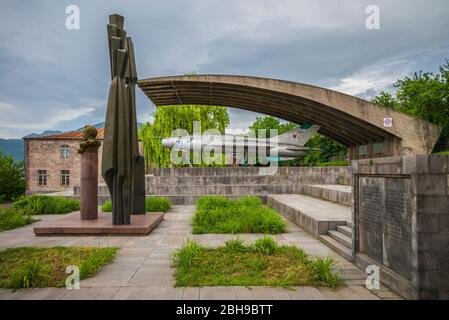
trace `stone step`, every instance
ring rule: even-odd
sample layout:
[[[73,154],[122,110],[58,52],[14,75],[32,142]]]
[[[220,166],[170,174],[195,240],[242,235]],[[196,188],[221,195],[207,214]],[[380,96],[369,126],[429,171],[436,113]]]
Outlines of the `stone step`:
[[[338,231],[351,238],[352,238],[353,232],[352,227],[346,226],[337,226],[337,231]]]
[[[300,226],[317,238],[321,235],[326,235],[329,230],[336,230],[338,226],[343,226],[347,225],[347,221],[351,221],[351,208],[338,204],[308,196],[297,194],[278,194],[267,196],[267,205],[275,209],[282,215],[290,221]]]
[[[346,224],[346,226],[350,227],[352,229],[353,228],[353,224],[352,221],[347,221]]]
[[[328,233],[329,236],[343,245],[350,249],[352,249],[352,238],[351,238],[344,234],[338,231],[334,230],[329,230]]]
[[[328,235],[321,235],[320,234],[319,239],[324,243],[343,257],[349,261],[353,261],[352,256],[352,250],[346,247],[337,241],[332,238]]]
[[[157,197],[164,197],[169,199],[173,205],[195,205],[198,198],[202,197],[202,195],[157,195]],[[266,195],[260,194],[256,194],[251,196],[254,196],[259,197],[265,204],[266,200]],[[236,195],[223,195],[227,197],[234,200],[239,198],[242,196]],[[145,197],[154,197],[152,196],[148,196],[148,195]]]
[[[168,195],[222,195],[243,195],[266,194],[280,193],[281,194],[288,194],[297,193],[300,187],[297,185],[275,184],[267,185],[261,185],[258,184],[254,185],[198,185],[146,185],[146,195],[159,195],[163,194]]]
[[[147,175],[145,179],[147,185],[195,185],[199,186],[212,185],[237,185],[246,184],[244,185],[261,184],[303,184],[304,177],[296,175],[273,175],[251,176],[149,176]]]
[[[351,206],[352,196],[351,186],[337,185],[319,185],[313,184],[315,185],[303,185],[302,190],[301,188],[301,193],[306,195],[315,197],[320,199],[335,202],[347,206]]]

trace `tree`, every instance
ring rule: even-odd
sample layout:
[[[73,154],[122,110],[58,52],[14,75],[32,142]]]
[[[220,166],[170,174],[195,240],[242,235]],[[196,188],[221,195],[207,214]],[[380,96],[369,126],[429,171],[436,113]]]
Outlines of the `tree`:
[[[264,116],[262,117],[256,117],[256,121],[248,128],[255,133],[256,137],[258,137],[258,130],[264,129],[268,131],[266,131],[266,138],[270,137],[270,129],[274,129],[278,130],[278,135],[294,130],[298,125],[294,123],[289,122],[285,123],[281,123],[280,119],[270,116]]]
[[[442,133],[440,137],[439,143],[443,143],[449,141],[449,59],[446,63],[440,66],[439,73],[435,74],[430,72],[418,72],[397,81],[394,85],[396,89],[395,95],[382,92],[372,100],[373,102],[422,119],[436,124],[442,127]]]
[[[14,162],[13,158],[4,154],[0,150],[0,202],[4,200],[10,201],[15,199],[24,194],[25,190],[24,167],[24,161]]]
[[[162,146],[161,141],[162,138],[171,137],[173,131],[177,129],[186,129],[191,135],[193,132],[193,121],[201,121],[201,132],[210,129],[217,129],[222,133],[229,124],[229,116],[226,107],[214,106],[184,105],[176,105],[174,106],[160,106],[153,115],[154,119],[153,123],[148,123],[142,126],[139,132],[139,138],[143,144],[146,162],[149,167],[162,168],[171,166],[170,159],[170,150]]]

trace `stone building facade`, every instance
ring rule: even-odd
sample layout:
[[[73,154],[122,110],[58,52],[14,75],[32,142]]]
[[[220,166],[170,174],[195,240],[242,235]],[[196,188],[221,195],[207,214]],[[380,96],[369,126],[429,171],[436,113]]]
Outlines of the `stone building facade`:
[[[82,139],[82,131],[77,131],[35,138],[24,138],[25,150],[26,180],[26,193],[29,194],[55,192],[73,190],[73,186],[80,186],[80,177],[81,155],[77,153]],[[101,173],[101,168],[102,146],[99,149],[99,183],[104,183]],[[97,139],[102,142],[104,137],[104,129],[100,128],[98,131]]]

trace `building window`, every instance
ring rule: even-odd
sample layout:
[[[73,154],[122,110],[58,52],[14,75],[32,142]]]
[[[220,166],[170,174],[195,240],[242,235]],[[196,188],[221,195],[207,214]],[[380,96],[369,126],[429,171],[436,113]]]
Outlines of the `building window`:
[[[60,154],[61,158],[69,158],[69,145],[61,145],[60,148]]]
[[[373,146],[373,153],[377,156],[383,156],[384,150],[384,144],[382,143],[375,143]]]
[[[359,156],[367,156],[368,154],[368,146],[366,145],[361,145],[363,146],[359,146]]]
[[[47,171],[45,170],[38,170],[38,185],[41,186],[46,186],[47,184]]]
[[[68,186],[70,181],[70,171],[68,170],[61,170],[61,185],[64,186]]]

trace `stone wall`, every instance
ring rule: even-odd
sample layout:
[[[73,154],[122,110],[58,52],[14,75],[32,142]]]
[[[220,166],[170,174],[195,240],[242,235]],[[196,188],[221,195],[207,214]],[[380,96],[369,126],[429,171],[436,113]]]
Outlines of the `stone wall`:
[[[281,176],[286,179],[294,180],[295,183],[308,184],[335,184],[350,185],[351,181],[351,167],[278,167],[273,175],[273,168],[261,167],[186,167],[182,168],[161,168],[153,170],[153,175],[147,175],[147,182],[168,183],[185,183],[184,180],[189,181],[191,177],[230,177],[263,176],[267,177],[272,176]],[[209,178],[205,183],[211,182],[211,184],[215,183],[222,178],[215,179]],[[172,181],[163,177],[173,177]],[[149,182],[148,177],[152,177]],[[277,179],[275,178],[266,178],[269,179]]]
[[[449,299],[449,156],[407,156],[353,161],[353,219],[354,223],[353,256],[357,264],[363,268],[369,265],[379,265],[382,282],[405,297],[415,299]]]
[[[81,156],[77,153],[81,140],[75,139],[43,139],[34,138],[32,139],[25,139],[26,178],[26,190],[27,194],[42,193],[71,190],[76,186],[80,186],[80,166]],[[61,186],[60,170],[70,170],[70,182],[68,186]],[[38,185],[38,170],[47,170],[47,185],[43,186]],[[64,144],[69,146],[69,158],[61,158],[60,153],[60,146]],[[99,165],[99,183],[104,183],[101,173],[101,165]],[[101,164],[102,151],[102,147],[99,148],[99,164]]]

